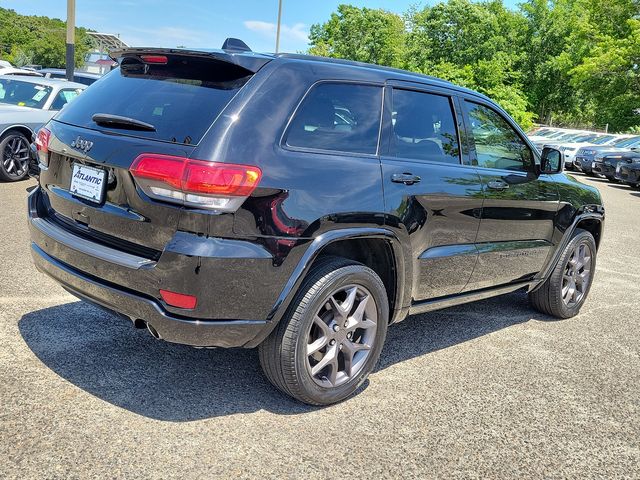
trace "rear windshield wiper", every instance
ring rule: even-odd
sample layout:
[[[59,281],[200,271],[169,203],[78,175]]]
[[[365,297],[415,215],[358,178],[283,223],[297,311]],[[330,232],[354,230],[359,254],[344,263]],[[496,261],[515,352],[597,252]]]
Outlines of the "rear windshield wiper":
[[[155,132],[156,130],[155,126],[139,120],[127,117],[116,115],[100,113],[92,115],[92,120],[99,125],[115,128],[120,128]]]

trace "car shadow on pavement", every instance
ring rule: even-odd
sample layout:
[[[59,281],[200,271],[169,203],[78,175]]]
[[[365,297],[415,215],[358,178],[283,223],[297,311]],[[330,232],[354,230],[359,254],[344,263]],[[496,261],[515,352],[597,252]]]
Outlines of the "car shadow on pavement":
[[[631,186],[622,184],[610,184],[609,187],[622,190],[631,191],[632,193],[633,189]]]
[[[272,387],[261,373],[256,350],[234,349],[199,349],[155,340],[146,330],[136,330],[128,321],[83,302],[74,302],[28,313],[19,320],[19,330],[27,345],[44,364],[61,377],[98,398],[146,417],[167,421],[182,422],[241,413],[251,413],[262,409],[279,414],[298,414],[315,410],[291,399]],[[491,299],[424,315],[411,317],[390,328],[377,372],[400,362],[446,348],[531,319],[549,319],[535,314],[528,306],[525,294],[517,293],[500,298]]]

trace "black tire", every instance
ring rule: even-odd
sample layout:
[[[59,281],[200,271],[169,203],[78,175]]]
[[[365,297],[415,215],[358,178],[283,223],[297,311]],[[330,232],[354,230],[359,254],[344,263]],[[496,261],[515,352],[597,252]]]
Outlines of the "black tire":
[[[364,382],[377,363],[386,337],[389,314],[389,306],[386,290],[383,283],[375,272],[362,264],[338,257],[326,257],[319,260],[303,283],[287,312],[271,335],[259,346],[259,356],[261,365],[266,376],[270,382],[283,392],[302,402],[312,405],[327,405],[341,401],[353,394]],[[341,288],[350,288],[354,286],[366,289],[375,302],[377,317],[376,328],[371,347],[364,359],[360,370],[344,383],[336,386],[326,387],[319,385],[314,379],[308,366],[307,342],[318,311],[328,304],[332,293]],[[338,352],[335,357],[345,354]]]
[[[619,179],[618,181],[615,177],[611,176],[606,176],[607,180],[613,183],[619,183]]]
[[[12,130],[5,133],[0,140],[0,181],[10,182],[23,180],[28,177],[29,167],[29,148],[30,140],[23,134],[15,130]],[[20,149],[13,152],[16,155],[20,154],[22,157],[22,152],[26,147],[25,157],[26,155],[26,162],[24,166],[16,167],[20,163],[9,155],[13,145],[18,145]]]
[[[529,294],[529,299],[533,307],[537,310],[545,314],[564,319],[573,317],[579,313],[580,309],[586,300],[592,284],[595,271],[597,253],[595,240],[590,232],[580,229],[576,229],[572,238],[564,250],[551,274],[541,287]],[[591,252],[590,259],[590,276],[581,299],[572,305],[567,305],[563,299],[563,279],[570,260],[573,253],[583,244],[588,246]]]

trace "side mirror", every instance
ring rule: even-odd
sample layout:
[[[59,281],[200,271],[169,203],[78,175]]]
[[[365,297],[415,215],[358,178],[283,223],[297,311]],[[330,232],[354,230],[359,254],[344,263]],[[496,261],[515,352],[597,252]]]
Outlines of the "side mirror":
[[[563,165],[562,154],[559,150],[549,147],[545,147],[542,152],[540,170],[541,173],[550,174],[560,173],[563,169]]]

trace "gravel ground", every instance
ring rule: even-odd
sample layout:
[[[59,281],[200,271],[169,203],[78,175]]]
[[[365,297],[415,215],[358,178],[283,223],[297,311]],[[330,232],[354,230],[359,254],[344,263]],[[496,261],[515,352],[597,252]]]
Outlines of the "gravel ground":
[[[206,477],[357,478],[400,477],[413,478],[640,478],[640,275],[637,268],[640,233],[640,192],[585,177],[601,190],[607,207],[606,231],[590,298],[578,317],[559,322],[531,311],[522,293],[407,319],[390,330],[380,366],[357,396],[341,404],[321,409],[305,407],[276,392],[261,375],[255,350],[200,350],[158,342],[148,334],[115,317],[78,301],[32,267],[25,215],[26,190],[34,183],[0,184],[0,345],[0,478],[202,478]]]

